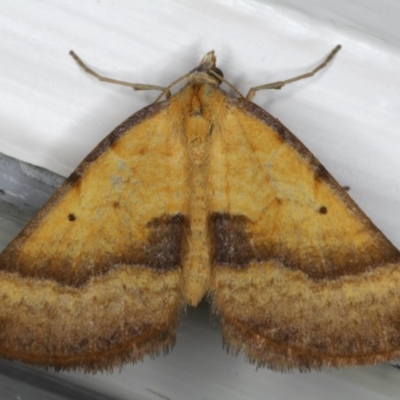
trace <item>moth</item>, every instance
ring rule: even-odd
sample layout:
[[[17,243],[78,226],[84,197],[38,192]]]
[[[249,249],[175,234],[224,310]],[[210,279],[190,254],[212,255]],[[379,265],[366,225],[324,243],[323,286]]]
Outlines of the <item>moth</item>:
[[[206,294],[213,312],[220,317],[224,342],[232,352],[243,351],[250,362],[278,370],[322,368],[372,364],[400,357],[400,253],[368,218],[322,165],[298,139],[276,119],[250,101],[258,90],[270,88],[279,89],[287,83],[313,75],[330,61],[338,50],[338,45],[323,63],[310,73],[285,81],[253,88],[245,98],[235,88],[231,95],[220,88],[221,82],[227,82],[217,67],[214,51],[207,53],[198,66],[186,75],[184,87],[171,96],[171,88],[125,83],[102,77],[91,70],[72,52],[73,57],[88,72],[102,80],[124,84],[136,90],[159,89],[165,96],[132,115],[112,132],[91,152],[25,228],[0,255],[0,357],[60,369],[106,370],[169,350],[174,344],[179,319],[186,306],[196,306]]]

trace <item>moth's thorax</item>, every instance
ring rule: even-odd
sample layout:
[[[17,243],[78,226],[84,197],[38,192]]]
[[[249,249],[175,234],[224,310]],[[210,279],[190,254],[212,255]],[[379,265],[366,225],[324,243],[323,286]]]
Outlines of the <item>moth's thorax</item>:
[[[215,118],[215,105],[220,99],[221,93],[216,82],[193,81],[193,82],[185,86],[176,98],[176,107],[181,109],[181,119],[178,123],[184,123],[183,132],[187,148],[190,161],[198,165],[204,162],[204,158],[211,139],[212,128]]]

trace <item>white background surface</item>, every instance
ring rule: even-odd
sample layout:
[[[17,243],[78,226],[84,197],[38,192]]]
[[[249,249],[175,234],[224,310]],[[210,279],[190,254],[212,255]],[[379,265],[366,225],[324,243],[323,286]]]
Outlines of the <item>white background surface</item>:
[[[166,85],[195,66],[207,51],[214,49],[226,78],[245,94],[249,87],[287,78],[306,72],[316,66],[338,42],[344,47],[331,65],[316,77],[286,87],[281,91],[258,93],[255,101],[279,119],[300,138],[341,183],[351,187],[350,194],[396,246],[400,248],[400,101],[400,3],[396,1],[284,1],[239,0],[165,1],[115,0],[55,1],[2,0],[0,7],[0,151],[67,176],[99,141],[124,119],[156,98],[158,93],[140,92],[99,82],[82,71],[67,54],[72,48],[94,69],[107,76],[134,82]],[[392,399],[400,397],[400,374],[393,367],[383,366],[319,373],[282,375],[266,370],[259,370],[223,352],[218,325],[210,321],[206,309],[189,312],[190,319],[184,320],[173,355],[124,368],[111,375],[64,374],[67,380],[110,391],[120,398],[160,399],[155,392],[174,399],[285,399],[294,396],[298,399]]]

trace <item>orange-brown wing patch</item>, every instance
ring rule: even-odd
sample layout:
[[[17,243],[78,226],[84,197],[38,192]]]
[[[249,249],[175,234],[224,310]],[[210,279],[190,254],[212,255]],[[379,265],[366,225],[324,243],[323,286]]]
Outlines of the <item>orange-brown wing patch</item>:
[[[258,107],[242,99],[236,100],[226,98],[227,111],[214,130],[214,141],[210,155],[210,191],[214,194],[210,202],[209,230],[213,252],[213,276],[214,308],[221,315],[225,342],[235,350],[243,349],[251,361],[281,370],[295,367],[305,369],[327,365],[338,366],[380,362],[400,355],[400,301],[398,295],[400,288],[400,256],[398,251],[371,222],[308,150],[281,124]]]
[[[126,361],[136,361],[146,354],[168,349],[174,343],[178,316],[183,305],[181,263],[187,239],[187,201],[185,197],[187,160],[179,127],[173,126],[166,107],[160,103],[150,106],[134,115],[107,137],[83,162],[39,213],[0,256],[0,274],[2,306],[0,312],[0,355],[36,364],[67,368],[83,367],[87,370],[109,369]]]

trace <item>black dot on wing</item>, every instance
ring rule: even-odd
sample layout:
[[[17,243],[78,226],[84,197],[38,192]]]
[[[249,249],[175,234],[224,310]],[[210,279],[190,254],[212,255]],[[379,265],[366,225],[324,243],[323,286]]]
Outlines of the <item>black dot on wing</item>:
[[[328,210],[327,207],[323,206],[322,205],[319,209],[319,213],[322,214],[327,214]]]
[[[72,222],[76,220],[76,218],[75,214],[71,213],[69,214],[68,215],[68,220]]]

